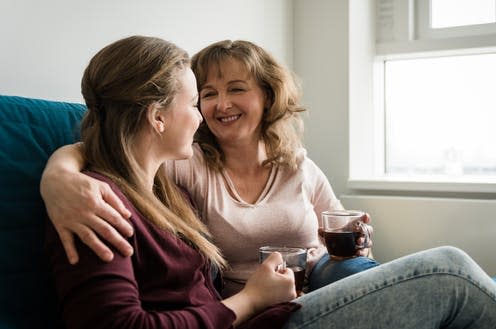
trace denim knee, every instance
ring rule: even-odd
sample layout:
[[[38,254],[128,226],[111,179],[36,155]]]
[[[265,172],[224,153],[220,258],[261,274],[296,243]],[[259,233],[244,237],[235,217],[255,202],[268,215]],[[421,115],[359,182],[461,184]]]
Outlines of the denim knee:
[[[308,290],[311,291],[337,281],[348,276],[352,275],[377,266],[380,264],[372,259],[365,257],[356,257],[339,261],[332,260],[326,252],[315,265],[313,269],[308,276]]]

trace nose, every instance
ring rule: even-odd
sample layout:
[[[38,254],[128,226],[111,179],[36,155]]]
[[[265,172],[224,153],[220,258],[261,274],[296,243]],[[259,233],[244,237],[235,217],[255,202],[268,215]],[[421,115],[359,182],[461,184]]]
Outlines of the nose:
[[[200,125],[203,121],[203,116],[202,116],[200,111],[199,108],[196,112],[199,122]]]
[[[230,98],[225,94],[219,93],[217,100],[216,109],[220,111],[225,111],[229,110],[232,106],[232,104]]]

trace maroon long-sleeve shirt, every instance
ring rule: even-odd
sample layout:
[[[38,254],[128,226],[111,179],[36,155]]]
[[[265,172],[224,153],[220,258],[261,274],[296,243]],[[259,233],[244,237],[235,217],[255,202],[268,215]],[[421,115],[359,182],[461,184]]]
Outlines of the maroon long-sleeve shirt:
[[[48,220],[45,241],[46,250],[55,278],[55,282],[61,305],[63,320],[68,328],[94,329],[101,328],[177,328],[210,328],[214,329],[231,328],[236,315],[220,302],[220,298],[211,281],[209,264],[203,256],[179,238],[158,228],[147,220],[138,212],[117,187],[106,177],[90,172],[89,175],[108,183],[131,212],[131,222],[134,228],[134,235],[128,240],[134,249],[134,254],[130,257],[124,257],[114,249],[114,259],[110,262],[103,262],[86,246],[78,240],[76,244],[80,257],[78,265],[69,265],[63,247],[52,225]],[[250,328],[277,327],[283,324],[291,312],[300,307],[294,303],[277,304],[242,327]]]

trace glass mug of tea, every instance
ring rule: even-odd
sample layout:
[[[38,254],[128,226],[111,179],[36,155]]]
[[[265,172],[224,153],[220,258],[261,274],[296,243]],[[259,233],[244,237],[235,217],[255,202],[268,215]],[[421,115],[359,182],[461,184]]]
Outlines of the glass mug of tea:
[[[259,248],[259,262],[261,263],[272,253],[277,251],[277,252],[281,253],[283,260],[282,266],[289,268],[293,271],[295,279],[295,285],[296,291],[298,296],[301,296],[303,292],[307,255],[307,251],[305,248],[295,247],[266,246],[265,246]]]
[[[322,212],[322,218],[324,233],[323,233],[325,242],[329,255],[335,259],[342,259],[355,257],[358,250],[369,247],[370,233],[366,224],[361,219],[365,213],[361,211],[349,210],[338,210],[336,211],[326,211]]]

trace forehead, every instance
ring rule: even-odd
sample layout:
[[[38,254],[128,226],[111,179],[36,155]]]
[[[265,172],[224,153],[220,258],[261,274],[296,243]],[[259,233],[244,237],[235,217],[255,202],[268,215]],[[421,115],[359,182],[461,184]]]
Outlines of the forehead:
[[[252,76],[247,67],[241,61],[234,58],[226,58],[216,63],[212,63],[210,68],[208,69],[205,83],[215,80],[224,80],[228,81],[233,80],[251,80]]]
[[[198,94],[197,93],[195,76],[192,71],[189,67],[183,70],[179,73],[179,77],[178,78],[180,84],[180,88],[178,92],[178,95],[185,95],[189,97],[192,95]]]

